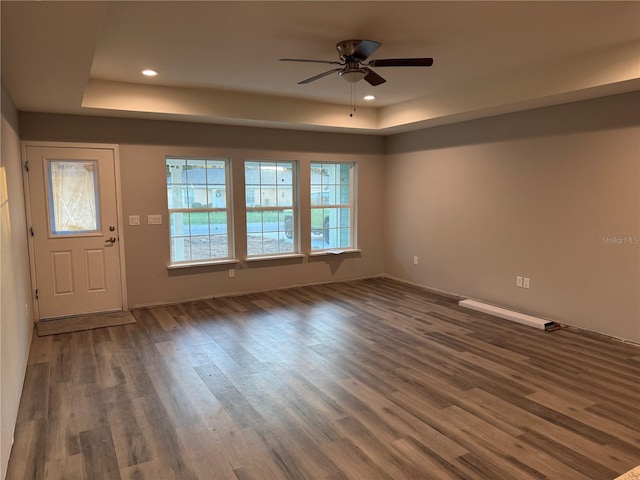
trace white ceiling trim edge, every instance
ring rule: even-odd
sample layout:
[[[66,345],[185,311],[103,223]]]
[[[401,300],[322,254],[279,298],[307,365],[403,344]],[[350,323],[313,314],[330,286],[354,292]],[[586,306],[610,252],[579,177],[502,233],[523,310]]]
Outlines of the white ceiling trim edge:
[[[625,92],[637,89],[640,78],[640,42],[633,42],[594,52],[587,52],[582,55],[559,59],[554,62],[524,71],[517,71],[494,82],[472,85],[458,85],[438,94],[381,108],[378,129],[392,129],[413,124],[438,121],[450,118],[481,116],[512,112],[523,107],[532,108]]]
[[[82,108],[188,116],[192,119],[197,118],[206,123],[244,123],[252,121],[273,124],[295,124],[301,126],[335,129],[354,129],[360,131],[375,131],[378,127],[378,109],[360,106],[350,117],[351,110],[349,106],[275,96],[217,90],[156,86],[90,79],[86,87],[82,104]]]

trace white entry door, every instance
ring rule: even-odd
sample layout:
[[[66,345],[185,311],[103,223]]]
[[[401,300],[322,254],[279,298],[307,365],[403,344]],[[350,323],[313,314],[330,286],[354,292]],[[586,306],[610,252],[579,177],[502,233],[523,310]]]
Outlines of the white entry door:
[[[113,148],[91,148],[57,147],[26,145],[26,152],[30,215],[33,252],[32,258],[39,320],[83,314],[123,310],[123,300],[117,207],[115,153]]]

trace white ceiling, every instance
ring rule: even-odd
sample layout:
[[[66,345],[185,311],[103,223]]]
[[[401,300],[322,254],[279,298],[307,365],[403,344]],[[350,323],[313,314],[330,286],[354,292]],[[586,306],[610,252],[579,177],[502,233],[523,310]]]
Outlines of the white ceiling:
[[[182,119],[191,121],[384,134],[547,105],[640,89],[640,2],[501,2],[299,1],[265,2],[242,1],[90,2],[2,1],[2,79],[19,110],[30,111]],[[434,57],[434,66],[429,68],[376,68],[388,82],[375,88],[362,81],[356,85],[357,111],[350,117],[351,86],[335,74],[304,86],[296,82],[329,69],[332,65],[278,62],[282,57],[339,60],[334,44],[350,38],[376,40],[383,44],[370,58]],[[154,68],[160,74],[151,80],[140,75],[143,68]],[[377,97],[371,104],[360,99],[367,93]]]

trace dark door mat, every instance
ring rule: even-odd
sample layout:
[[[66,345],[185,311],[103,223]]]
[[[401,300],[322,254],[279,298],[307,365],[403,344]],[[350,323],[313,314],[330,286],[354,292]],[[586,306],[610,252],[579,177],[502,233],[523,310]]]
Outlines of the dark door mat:
[[[43,336],[59,334],[105,327],[135,323],[136,321],[129,311],[121,312],[85,315],[80,316],[41,320],[36,322],[38,336]]]

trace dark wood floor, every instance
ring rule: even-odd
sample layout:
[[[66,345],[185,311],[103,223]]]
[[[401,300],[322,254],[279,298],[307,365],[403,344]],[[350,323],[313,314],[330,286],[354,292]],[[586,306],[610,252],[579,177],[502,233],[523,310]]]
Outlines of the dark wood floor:
[[[461,309],[453,302],[389,280],[373,279],[135,310],[136,324],[33,339],[28,369],[7,478],[12,479],[258,479],[364,479],[499,479],[610,480],[640,463],[640,348],[598,336],[565,329],[548,333]]]

